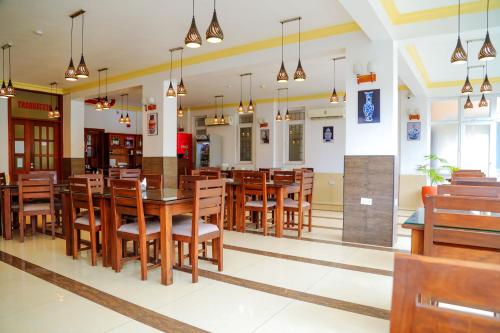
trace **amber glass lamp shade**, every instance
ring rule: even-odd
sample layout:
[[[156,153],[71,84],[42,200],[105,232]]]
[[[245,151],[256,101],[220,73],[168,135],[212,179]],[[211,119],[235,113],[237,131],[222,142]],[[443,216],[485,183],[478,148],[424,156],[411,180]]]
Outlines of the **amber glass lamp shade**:
[[[480,91],[483,93],[488,93],[492,92],[492,86],[490,82],[487,74],[486,74],[483,82],[480,88]]]
[[[102,109],[105,110],[109,110],[110,108],[110,104],[108,100],[107,95],[103,100],[102,105]]]
[[[198,31],[195,20],[194,16],[193,16],[191,25],[189,30],[185,37],[185,43],[186,47],[193,48],[197,48],[201,47],[202,43],[201,36]]]
[[[481,61],[488,61],[492,60],[496,58],[496,50],[492,43],[490,39],[489,32],[487,32],[484,43],[483,44],[478,55],[478,59]]]
[[[282,117],[279,109],[276,117],[276,121],[280,122],[281,120],[282,122]]]
[[[478,105],[481,108],[486,107],[488,106],[488,102],[486,98],[485,97],[484,93],[483,93],[480,101]]]
[[[279,71],[277,75],[277,82],[281,83],[288,82],[288,75],[285,68],[284,64],[283,60]]]
[[[296,70],[294,74],[294,81],[296,81],[301,82],[306,80],[306,74],[302,67],[300,59],[299,60],[298,65]]]
[[[79,78],[88,78],[89,76],[89,70],[85,63],[84,57],[82,53],[80,62],[76,70],[76,77]]]
[[[100,98],[98,98],[98,100],[96,104],[95,109],[97,111],[102,111],[103,109],[103,107],[102,102]]]
[[[177,86],[177,95],[180,96],[185,96],[187,95],[187,91],[184,85],[182,77],[181,80],[179,84]]]
[[[473,92],[473,87],[470,82],[469,77],[467,74],[466,79],[462,88],[461,91],[462,94],[469,94]]]
[[[69,65],[65,73],[65,79],[68,81],[77,81],[78,79],[76,75],[76,71],[74,66],[72,58],[71,57]]]
[[[223,41],[224,35],[217,18],[216,12],[214,9],[212,20],[206,32],[206,36],[207,42],[212,43],[219,43]]]
[[[0,89],[0,98],[6,99],[9,97],[7,96],[6,95],[7,88],[6,86],[5,81],[3,81],[1,86]]]
[[[169,87],[166,94],[167,98],[174,98],[176,97],[176,93],[171,82],[170,81]]]
[[[255,109],[253,103],[251,99],[250,98],[249,104],[247,108],[247,112],[252,113],[253,113]]]
[[[330,98],[330,102],[331,104],[335,104],[339,103],[339,99],[335,88],[334,87],[332,94]]]
[[[464,105],[464,109],[473,109],[473,104],[470,98],[470,96],[468,96],[466,101]]]
[[[458,37],[457,43],[450,60],[452,64],[462,64],[467,62],[467,54],[464,49],[462,45],[460,37]]]

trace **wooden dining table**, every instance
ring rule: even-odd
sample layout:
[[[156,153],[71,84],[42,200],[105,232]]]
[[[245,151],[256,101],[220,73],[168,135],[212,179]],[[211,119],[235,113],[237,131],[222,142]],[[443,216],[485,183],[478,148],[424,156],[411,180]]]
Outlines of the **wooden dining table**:
[[[191,191],[185,191],[174,188],[162,188],[164,189],[148,190],[142,192],[144,211],[145,215],[154,216],[158,216],[160,221],[161,235],[160,243],[161,259],[161,283],[165,285],[169,285],[173,283],[173,271],[172,273],[174,250],[173,252],[172,229],[172,216],[180,214],[192,213],[193,209],[193,201],[194,193]],[[93,198],[95,207],[99,207],[101,211],[101,222],[103,229],[104,245],[102,250],[103,264],[105,266],[116,268],[115,256],[116,246],[116,232],[112,232],[113,229],[111,205],[111,188],[105,187],[102,192],[97,192],[93,193]],[[65,226],[66,252],[67,256],[72,256],[72,243],[73,227],[71,219],[71,202],[69,190],[61,191],[63,206],[63,222]]]
[[[12,227],[13,223],[12,218],[12,211],[13,199],[18,196],[18,191],[19,187],[17,182],[13,181],[5,185],[0,185],[0,195],[2,202],[2,210],[1,214],[3,237],[6,240],[12,240]],[[60,192],[60,191],[68,187],[68,182],[62,181],[54,184],[54,192],[57,196]]]
[[[300,190],[300,185],[297,183],[288,183],[269,181],[266,183],[267,189],[267,194],[272,197],[275,197],[276,202],[275,215],[275,237],[279,238],[283,236],[284,214],[284,199],[290,194],[298,193]],[[228,192],[226,205],[229,207],[228,218],[232,218],[232,222],[227,224],[235,225],[237,231],[244,232],[245,228],[245,209],[242,197],[243,186],[241,182],[230,179],[226,179],[226,188],[231,188],[227,191]],[[233,212],[233,204],[235,208]]]

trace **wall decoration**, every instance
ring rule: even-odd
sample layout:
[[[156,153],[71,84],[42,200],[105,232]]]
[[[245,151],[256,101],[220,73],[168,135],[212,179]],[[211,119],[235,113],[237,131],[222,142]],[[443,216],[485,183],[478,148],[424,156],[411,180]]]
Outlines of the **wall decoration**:
[[[407,125],[407,141],[420,141],[421,133],[421,122],[408,122]]]
[[[153,136],[158,135],[158,113],[152,113],[148,115],[149,120],[148,121],[148,136]]]
[[[358,91],[358,123],[380,123],[380,89],[373,89],[371,90]]]
[[[260,140],[261,144],[269,144],[270,140],[270,133],[269,129],[261,129],[260,132]]]
[[[334,127],[332,126],[324,126],[323,129],[322,133],[323,135],[323,143],[333,143],[334,141]]]

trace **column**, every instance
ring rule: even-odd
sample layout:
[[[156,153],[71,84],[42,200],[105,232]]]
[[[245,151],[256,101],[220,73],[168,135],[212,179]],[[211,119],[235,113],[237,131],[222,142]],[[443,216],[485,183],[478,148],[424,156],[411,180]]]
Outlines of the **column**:
[[[392,246],[395,241],[397,221],[397,207],[399,167],[398,166],[399,125],[398,120],[398,68],[397,45],[393,40],[370,41],[367,39],[348,46],[346,54],[347,58],[346,88],[348,101],[346,108],[346,153],[344,163],[344,223],[343,240],[345,241],[387,246]],[[363,72],[368,73],[367,66],[370,62],[375,68],[377,82],[358,84],[355,75],[352,71],[355,65],[364,69]],[[379,93],[380,111],[379,120],[364,122],[363,106],[369,104],[368,100],[371,96],[374,102]],[[373,95],[366,96],[363,91],[374,91]]]
[[[0,98],[0,158],[0,172],[5,172],[6,176],[9,175],[9,142],[8,119],[8,99]]]
[[[81,174],[85,172],[84,159],[84,100],[72,100],[71,94],[63,95],[63,163],[62,168],[63,178],[67,178],[75,174]]]
[[[143,173],[160,173],[164,175],[164,186],[177,188],[177,98],[167,98],[166,95],[170,81],[164,81],[159,85],[157,80],[143,85],[143,96],[147,99],[154,97],[158,110],[143,112]],[[149,135],[149,123],[151,116],[157,112],[158,135]],[[172,82],[175,89],[177,82]]]

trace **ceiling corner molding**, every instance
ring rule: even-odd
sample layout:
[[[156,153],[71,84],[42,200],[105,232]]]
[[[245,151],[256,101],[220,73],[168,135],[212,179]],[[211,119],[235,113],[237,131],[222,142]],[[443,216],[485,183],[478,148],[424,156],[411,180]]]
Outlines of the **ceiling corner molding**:
[[[27,90],[31,91],[48,93],[52,93],[55,91],[50,86],[46,86],[27,83],[19,82],[14,82],[13,84],[15,88],[16,89]],[[64,90],[60,88],[59,88],[54,92],[57,94],[62,95],[64,94]]]

